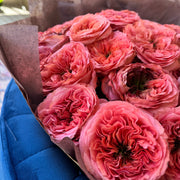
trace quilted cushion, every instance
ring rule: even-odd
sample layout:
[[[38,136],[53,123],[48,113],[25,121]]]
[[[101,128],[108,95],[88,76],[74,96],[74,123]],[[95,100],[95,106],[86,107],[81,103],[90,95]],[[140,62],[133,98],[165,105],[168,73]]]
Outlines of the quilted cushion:
[[[14,179],[22,180],[47,180],[51,179],[56,180],[83,180],[87,179],[83,173],[79,169],[64,153],[64,152],[51,142],[48,135],[44,131],[37,121],[32,113],[19,89],[14,81],[15,80],[11,80],[6,90],[0,120],[0,180],[16,180]]]

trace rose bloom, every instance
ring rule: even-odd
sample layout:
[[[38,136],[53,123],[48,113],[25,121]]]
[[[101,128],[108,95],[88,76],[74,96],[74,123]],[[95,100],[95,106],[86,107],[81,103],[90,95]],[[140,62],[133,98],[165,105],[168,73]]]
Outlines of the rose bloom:
[[[105,9],[107,10],[103,10],[99,13],[96,13],[105,17],[110,21],[112,29],[114,30],[118,30],[122,31],[124,27],[128,24],[132,24],[135,23],[135,22],[140,20],[140,18],[138,14],[136,12],[128,10],[124,10],[118,11],[111,9]]]
[[[170,161],[167,169],[165,174],[162,179],[171,180],[179,180],[180,178],[180,107],[175,107],[177,108],[169,108],[167,111],[167,109],[160,113],[159,112],[159,116],[157,118],[160,122],[164,128],[166,133],[168,136],[168,140],[170,152]]]
[[[165,26],[172,29],[176,32],[176,36],[175,43],[179,45],[180,47],[180,26],[179,25],[171,24],[165,24]]]
[[[179,92],[180,92],[180,69],[170,72],[172,76],[173,76],[177,79]],[[178,105],[180,105],[180,97],[179,95],[179,100]]]
[[[179,92],[176,79],[162,69],[161,66],[150,64],[135,63],[131,64],[125,66],[118,71],[114,71],[109,73],[109,75],[104,78],[102,82],[102,92],[106,95],[109,100],[115,100],[119,99],[127,101],[133,104],[138,107],[145,108],[149,111],[155,109],[167,107],[173,107],[177,106],[178,102]]]
[[[179,91],[180,89],[180,69],[176,69],[178,70],[172,71],[170,72],[172,76],[173,76],[177,79]],[[179,98],[180,98],[180,97],[179,96]],[[180,101],[179,100],[179,102],[180,102]]]
[[[91,84],[94,88],[96,85],[96,75],[92,64],[89,59],[89,53],[87,49],[82,43],[78,42],[71,42],[66,44],[60,49],[50,56],[42,71],[41,71],[43,90],[44,94],[47,94],[55,89],[60,86],[70,84],[78,83],[82,83]]]
[[[68,37],[64,35],[50,34],[52,35],[47,35],[40,38],[39,41],[39,48],[49,48],[51,52],[54,52],[61,48],[63,45],[69,41]]]
[[[73,20],[69,20],[71,21],[67,21],[61,24],[58,24],[54,26],[47,29],[46,31],[40,33],[43,33],[43,35],[48,35],[52,34],[65,35],[66,33],[72,25],[73,24]]]
[[[49,56],[51,55],[59,49],[66,43],[69,42],[69,38],[68,37],[64,35],[52,34],[40,35],[40,32],[39,35],[39,53],[40,65],[40,69],[42,70],[44,66],[45,63],[46,65]]]
[[[98,104],[98,99],[96,95],[95,90],[90,86],[81,84],[78,84],[74,85],[68,85],[61,87],[58,88],[47,96],[42,103],[38,106],[37,110],[39,119],[44,128],[50,136],[53,142],[57,143],[61,141],[64,137],[70,137],[68,138],[75,140],[73,141],[78,141],[81,128],[83,124],[91,114],[94,110]]]
[[[91,59],[94,65],[96,72],[103,74],[107,74],[110,71],[114,69],[116,69],[126,64],[129,64],[133,59],[135,55],[134,48],[133,50],[133,45],[128,39],[126,35],[126,34],[123,33],[118,31],[116,31],[112,33],[108,38],[98,41],[87,46],[91,56]]]
[[[180,66],[179,60],[180,56],[180,47],[175,43],[176,37],[176,32],[173,30],[158,23],[146,20],[140,20],[133,25],[131,24],[127,25],[124,30],[130,40],[134,43],[138,58],[143,62],[148,64],[149,63],[157,64],[168,70],[171,70],[178,69]]]
[[[103,39],[107,37],[111,34],[112,30],[111,26],[110,28],[110,23],[105,17],[98,15],[91,14],[88,14],[78,17],[72,25],[67,34],[70,38],[71,41],[78,41],[83,43],[84,44],[89,44],[95,42],[95,41]]]
[[[111,101],[107,103],[103,103],[94,115],[90,117],[82,129],[79,141],[79,147],[83,161],[88,171],[93,175],[95,179],[102,180],[128,180],[153,180],[157,179],[165,173],[169,159],[169,154],[166,136],[163,128],[158,121],[146,112],[125,101]]]

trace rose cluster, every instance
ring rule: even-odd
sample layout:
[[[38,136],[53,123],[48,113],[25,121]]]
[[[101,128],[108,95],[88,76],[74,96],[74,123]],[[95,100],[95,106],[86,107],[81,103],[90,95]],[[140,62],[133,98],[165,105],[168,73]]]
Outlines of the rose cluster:
[[[75,18],[62,24],[56,25],[43,32],[39,32],[39,54],[44,100],[37,108],[37,113],[40,122],[53,141],[58,144],[62,139],[66,137],[70,138],[79,149],[84,164],[88,172],[96,179],[110,180],[127,179],[135,180],[180,179],[180,105],[179,101],[180,81],[180,26],[172,24],[161,24],[148,20],[142,19],[136,12],[128,10],[123,10],[119,11],[111,9],[107,9],[94,14],[87,14],[75,17]]]

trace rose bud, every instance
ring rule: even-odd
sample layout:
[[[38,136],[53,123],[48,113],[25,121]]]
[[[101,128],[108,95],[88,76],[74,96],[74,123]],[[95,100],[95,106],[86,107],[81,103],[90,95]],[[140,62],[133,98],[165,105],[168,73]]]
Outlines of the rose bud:
[[[109,73],[109,75],[104,78],[102,82],[102,91],[106,96],[110,100],[116,100],[118,99],[127,101],[135,105],[135,106],[147,109],[148,111],[155,110],[159,108],[169,107],[173,107],[177,106],[178,102],[179,92],[176,79],[161,68],[161,66],[150,64],[135,63],[131,64],[125,66],[118,71],[114,71]]]
[[[76,142],[78,141],[80,133],[82,126],[94,110],[98,104],[98,99],[96,95],[95,91],[91,86],[80,84],[74,85],[68,85],[58,88],[51,93],[49,93],[42,103],[41,102],[37,109],[39,119],[42,125],[47,132],[50,136],[53,142],[57,143],[61,141],[64,137],[68,137]]]
[[[135,52],[133,48],[133,44],[129,41],[126,35],[126,34],[123,33],[118,31],[115,31],[107,38],[96,42],[89,45],[87,45],[88,49],[90,53],[90,58],[94,65],[95,71],[102,74],[106,74],[110,71],[114,69],[116,69],[124,65],[131,63],[135,55]]]
[[[47,94],[60,86],[65,85],[77,83],[82,83],[91,84],[94,88],[96,85],[96,75],[92,64],[89,59],[89,52],[85,46],[82,43],[78,42],[71,42],[66,44],[52,55],[48,58],[48,63],[44,65],[44,67],[42,71],[41,72],[42,79],[43,89],[44,94]]]
[[[67,34],[70,38],[71,41],[78,41],[83,43],[84,44],[89,44],[95,42],[95,41],[103,39],[107,37],[111,34],[112,30],[111,26],[110,28],[110,23],[105,17],[98,15],[91,14],[88,14],[78,17],[78,19],[75,19],[75,21],[72,25]]]
[[[171,70],[178,69],[180,66],[179,60],[180,56],[180,47],[175,43],[176,39],[176,32],[173,30],[165,26],[152,21],[144,20],[140,20],[133,25],[131,24],[127,25],[124,30],[130,40],[134,43],[138,58],[143,62],[147,64],[151,63],[159,65],[168,70]]]
[[[180,107],[175,107],[177,108],[172,108],[166,109],[162,112],[161,112],[157,118],[164,128],[166,133],[168,137],[168,141],[170,152],[170,159],[167,170],[166,170],[165,174],[162,179],[167,180],[179,180],[180,178]]]
[[[140,20],[140,17],[139,16],[136,12],[128,10],[124,10],[118,11],[111,9],[105,9],[107,10],[103,10],[99,13],[96,14],[101,15],[105,17],[110,21],[112,29],[114,30],[118,30],[122,31],[123,29],[127,24],[131,24],[135,23],[135,22]]]
[[[160,123],[148,113],[125,101],[110,101],[101,105],[93,116],[90,117],[82,129],[79,141],[79,145],[81,156],[85,166],[94,179],[103,180],[128,180],[126,179],[135,180],[155,180],[163,175],[167,167],[169,159],[169,151],[167,143],[167,137]]]

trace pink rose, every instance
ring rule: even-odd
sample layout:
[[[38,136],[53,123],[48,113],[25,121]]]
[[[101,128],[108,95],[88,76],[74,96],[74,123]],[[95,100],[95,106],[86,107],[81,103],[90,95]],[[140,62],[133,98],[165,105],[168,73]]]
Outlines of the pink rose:
[[[95,179],[102,180],[100,179],[107,180],[125,180],[129,179],[134,180],[154,180],[163,175],[167,167],[169,159],[169,154],[166,135],[163,128],[160,123],[146,112],[138,108],[127,102],[121,101],[112,101],[107,103],[103,103],[94,115],[90,117],[82,129],[79,141],[79,147],[83,161],[88,171],[93,175]]]
[[[126,64],[129,64],[133,59],[135,55],[135,54],[132,43],[130,42],[124,33],[117,31],[113,32],[108,38],[95,42],[87,46],[91,56],[91,59],[94,65],[96,72],[103,74],[107,74],[110,71],[114,69],[116,69]]]
[[[95,42],[95,41],[103,39],[107,37],[111,34],[112,30],[110,26],[110,22],[104,17],[99,15],[90,14],[86,14],[86,15],[81,16],[74,20],[74,22],[69,30],[69,31],[67,34],[70,38],[71,41],[78,41],[83,43],[84,44],[89,44]]]
[[[180,92],[180,69],[170,72],[172,76],[173,76],[177,79],[179,92]],[[179,95],[179,100],[178,105],[180,105],[180,97]]]
[[[50,34],[52,35],[48,35],[42,36],[39,40],[39,49],[46,48],[48,48],[52,51],[50,52],[54,52],[61,48],[63,45],[69,41],[68,37],[64,35]]]
[[[176,32],[176,36],[175,43],[180,46],[180,26],[179,25],[171,24],[165,24],[165,26],[169,28],[174,30]]]
[[[73,24],[73,20],[69,20],[71,21],[67,21],[62,24],[58,24],[50,28],[43,32],[44,35],[55,34],[61,35],[65,35],[66,33],[72,25]]]
[[[130,40],[134,43],[138,58],[143,62],[148,64],[149,63],[157,64],[168,70],[171,70],[178,69],[180,66],[179,60],[180,56],[180,47],[175,43],[176,33],[175,31],[158,23],[146,20],[140,20],[133,25],[131,24],[127,25],[124,30]]]
[[[49,57],[54,53],[47,47],[39,47],[39,56],[40,66],[40,70],[41,72],[44,67],[44,65],[48,63],[48,61]]]
[[[47,94],[60,86],[70,84],[78,83],[82,83],[91,84],[94,88],[96,85],[96,75],[94,71],[93,66],[89,59],[89,53],[87,49],[82,43],[78,42],[71,42],[66,44],[52,55],[48,58],[47,64],[45,64],[43,69],[41,72],[42,79],[43,89],[44,94]]]
[[[172,29],[178,34],[180,34],[180,26],[179,25],[171,24],[165,24],[165,26]]]
[[[138,107],[145,108],[150,111],[150,110],[167,107],[173,107],[177,106],[178,102],[179,92],[176,79],[171,76],[162,69],[161,66],[150,64],[135,63],[131,64],[125,66],[118,71],[114,71],[109,73],[109,75],[104,78],[102,84],[102,90],[109,100],[115,100],[119,99],[127,101],[137,106]]]
[[[138,14],[136,12],[128,10],[124,10],[118,11],[111,9],[105,9],[107,10],[103,10],[99,13],[96,13],[105,17],[110,21],[112,29],[114,30],[118,30],[122,31],[124,27],[128,24],[132,24],[135,23],[135,22],[140,20],[140,18]]]
[[[69,85],[61,87],[58,88],[48,95],[44,100],[38,107],[37,110],[39,119],[42,124],[44,128],[50,136],[53,142],[57,143],[61,141],[64,137],[70,137],[68,138],[75,140],[73,141],[78,141],[81,128],[83,124],[91,114],[94,110],[98,104],[98,99],[96,95],[95,90],[90,86],[86,86],[82,84],[78,84],[74,85]]]
[[[45,63],[46,65],[49,56],[53,54],[56,51],[62,47],[65,43],[69,42],[69,38],[68,37],[64,35],[52,34],[48,34],[44,35],[40,35],[39,38],[39,53],[40,65],[40,69],[42,70],[44,66]]]
[[[163,178],[169,180],[179,180],[180,178],[180,107],[175,107],[177,108],[172,108],[160,113],[159,112],[159,117],[156,118],[160,121],[160,122],[164,128],[166,133],[168,136],[168,140],[170,152],[170,161],[167,169]]]

